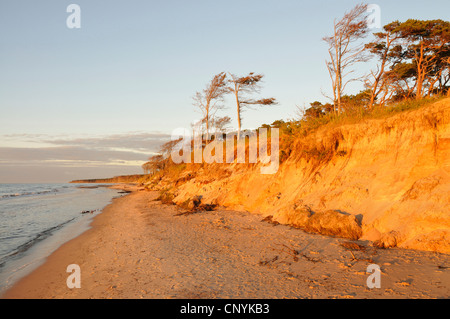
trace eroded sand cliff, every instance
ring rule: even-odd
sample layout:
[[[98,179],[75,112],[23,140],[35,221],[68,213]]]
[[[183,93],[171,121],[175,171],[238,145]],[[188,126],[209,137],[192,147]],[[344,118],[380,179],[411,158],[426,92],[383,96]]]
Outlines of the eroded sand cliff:
[[[273,220],[283,224],[289,224],[309,231],[346,238],[371,240],[378,247],[398,247],[450,253],[450,99],[445,99],[416,110],[405,112],[386,118],[368,120],[362,123],[323,128],[303,139],[296,142],[295,147],[288,159],[281,164],[277,173],[272,175],[260,174],[260,165],[232,164],[217,164],[189,165],[176,179],[166,177],[150,184],[151,189],[167,189],[173,194],[175,203],[181,205],[200,195],[202,203],[211,203],[232,209],[245,210],[265,216],[273,216]]]

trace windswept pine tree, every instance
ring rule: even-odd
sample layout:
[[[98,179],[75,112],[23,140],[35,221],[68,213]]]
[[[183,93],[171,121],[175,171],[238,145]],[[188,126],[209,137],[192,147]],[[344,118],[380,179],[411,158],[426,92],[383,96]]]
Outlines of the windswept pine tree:
[[[376,72],[371,72],[372,80],[369,85],[371,92],[370,109],[377,99],[381,106],[389,99],[404,99],[414,97],[418,99],[437,93],[446,93],[450,80],[450,22],[441,20],[415,20],[411,19],[404,22],[395,21],[383,27],[383,31],[374,34],[375,40],[366,45],[366,49],[378,58],[379,64]]]
[[[261,85],[261,81],[264,76],[260,74],[256,74],[252,72],[245,76],[240,77],[230,73],[230,85],[229,90],[234,96],[236,101],[236,105],[238,128],[238,137],[239,139],[242,126],[242,114],[245,108],[250,107],[254,105],[273,105],[277,103],[275,98],[265,98],[256,100],[251,98],[251,95],[254,94],[260,93]]]
[[[203,120],[206,126],[206,136],[208,140],[211,124],[211,120],[214,116],[216,111],[224,107],[219,103],[223,101],[223,96],[228,92],[226,74],[225,72],[221,72],[213,77],[204,90],[195,94],[194,98],[194,106],[198,108],[202,112]]]
[[[333,103],[338,114],[342,112],[341,98],[348,83],[358,79],[348,77],[354,72],[354,64],[367,61],[366,51],[364,45],[359,41],[368,35],[367,18],[367,5],[363,4],[359,4],[347,13],[338,21],[334,21],[334,30],[332,35],[322,38],[328,45],[329,60],[326,61],[327,68],[331,79],[332,85]]]

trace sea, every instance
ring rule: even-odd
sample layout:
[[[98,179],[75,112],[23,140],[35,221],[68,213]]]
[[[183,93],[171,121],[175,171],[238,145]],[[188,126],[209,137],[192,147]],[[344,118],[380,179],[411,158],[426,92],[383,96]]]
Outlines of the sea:
[[[17,281],[42,264],[49,255],[64,243],[76,237],[88,229],[93,218],[116,197],[123,196],[124,192],[120,190],[107,188],[112,185],[98,184],[0,184],[0,296]]]

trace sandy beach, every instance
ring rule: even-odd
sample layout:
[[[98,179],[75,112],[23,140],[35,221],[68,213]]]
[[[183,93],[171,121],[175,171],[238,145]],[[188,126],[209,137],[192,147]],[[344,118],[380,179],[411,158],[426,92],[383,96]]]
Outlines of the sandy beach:
[[[159,192],[135,191],[130,194],[116,199],[100,214],[94,218],[91,229],[62,246],[49,257],[45,263],[6,292],[1,298],[247,298],[448,298],[450,294],[450,256],[439,253],[397,249],[375,249],[366,242],[360,241],[349,244],[349,240],[312,234],[291,227],[263,221],[261,216],[243,212],[221,210],[188,214],[176,206],[167,206],[156,200]],[[381,267],[381,288],[369,289],[366,285],[368,265],[373,263]],[[81,288],[69,289],[65,282],[70,274],[65,271],[69,264],[78,264],[81,270]]]

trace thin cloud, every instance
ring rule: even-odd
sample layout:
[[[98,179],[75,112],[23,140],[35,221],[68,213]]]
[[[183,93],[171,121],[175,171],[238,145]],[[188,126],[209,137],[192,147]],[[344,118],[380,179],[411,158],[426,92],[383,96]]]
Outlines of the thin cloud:
[[[73,146],[58,146],[60,147],[32,148],[22,148],[0,147],[0,158],[3,163],[8,162],[12,163],[25,162],[61,161],[90,161],[103,163],[122,160],[125,161],[142,161],[146,160],[146,156],[141,153],[126,151],[101,150],[97,149]]]
[[[53,136],[42,134],[10,134],[1,136],[0,153],[0,182],[43,181],[66,181],[69,175],[79,179],[97,177],[107,177],[124,174],[137,174],[142,173],[141,165],[151,156],[158,152],[161,145],[170,140],[171,135],[162,133],[128,133],[126,134],[115,134],[104,136],[93,136],[71,138],[65,135]],[[50,175],[42,174],[45,172]]]
[[[101,137],[94,137],[70,139],[48,139],[41,141],[49,144],[75,146],[100,148],[102,149],[109,148],[113,148],[120,149],[120,148],[133,150],[155,152],[159,149],[160,145],[169,140],[170,140],[170,135],[161,133],[141,133],[139,134],[120,134]]]
[[[116,134],[104,136],[88,137],[81,137],[73,138],[62,135],[56,137],[43,134],[12,134],[2,135],[2,140],[9,142],[7,146],[12,148],[14,144],[21,145],[24,143],[29,143],[36,144],[31,148],[38,148],[41,144],[44,148],[50,145],[59,146],[74,146],[86,148],[101,149],[113,149],[134,150],[138,152],[146,152],[153,153],[157,152],[162,144],[170,140],[171,136],[168,134],[155,132],[157,133],[138,133]]]

